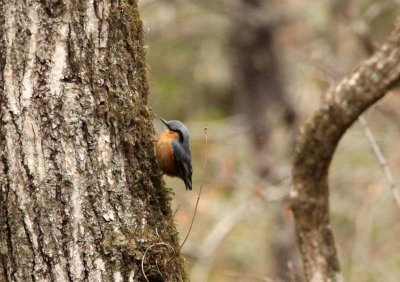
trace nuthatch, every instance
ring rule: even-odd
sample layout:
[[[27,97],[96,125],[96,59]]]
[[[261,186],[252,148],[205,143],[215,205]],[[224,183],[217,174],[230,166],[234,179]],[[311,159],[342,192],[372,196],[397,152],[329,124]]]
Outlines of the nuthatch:
[[[189,132],[187,127],[182,122],[175,120],[167,121],[161,118],[160,119],[166,126],[168,129],[161,134],[156,147],[156,155],[159,166],[164,173],[168,175],[181,178],[184,182],[187,190],[192,190],[192,174],[191,153],[189,147]]]

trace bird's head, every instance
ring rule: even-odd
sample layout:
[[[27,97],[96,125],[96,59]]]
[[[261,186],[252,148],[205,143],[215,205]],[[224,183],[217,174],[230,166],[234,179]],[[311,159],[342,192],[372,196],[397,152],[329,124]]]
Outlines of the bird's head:
[[[181,141],[184,142],[188,142],[189,140],[189,131],[187,127],[180,121],[176,120],[172,120],[168,121],[162,118],[160,118],[160,119],[170,131],[178,133]]]

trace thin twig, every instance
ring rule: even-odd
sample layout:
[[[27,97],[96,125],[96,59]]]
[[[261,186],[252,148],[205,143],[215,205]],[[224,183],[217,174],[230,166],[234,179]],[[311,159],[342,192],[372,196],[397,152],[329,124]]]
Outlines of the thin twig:
[[[147,282],[150,282],[145,273],[144,268],[144,263],[147,252],[152,248],[156,246],[165,246],[171,248],[173,252],[174,250],[174,248],[168,244],[163,242],[158,242],[153,244],[146,249],[143,255],[143,257],[141,263],[141,268],[143,275]]]
[[[382,153],[382,152],[365,120],[362,116],[358,116],[358,121],[362,128],[364,133],[378,161],[378,162],[382,169],[385,177],[392,193],[395,200],[396,205],[400,208],[400,194],[398,190],[397,188],[396,190],[394,179],[392,174],[387,164],[387,162],[385,158]]]
[[[205,142],[205,155],[203,168],[203,172],[202,179],[199,191],[198,196],[195,207],[192,219],[189,230],[188,231],[179,249],[180,250],[181,250],[188,238],[192,229],[193,225],[196,215],[199,202],[201,194],[205,179],[207,165],[208,153],[208,144],[207,131],[207,127],[204,128]]]
[[[173,218],[174,220],[175,216],[177,213],[179,209],[180,205],[179,204],[173,214]]]

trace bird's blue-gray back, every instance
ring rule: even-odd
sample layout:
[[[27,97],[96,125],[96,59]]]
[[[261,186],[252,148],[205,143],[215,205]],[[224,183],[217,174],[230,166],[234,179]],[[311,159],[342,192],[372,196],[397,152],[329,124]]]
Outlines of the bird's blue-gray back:
[[[192,173],[191,154],[190,150],[187,144],[182,143],[178,140],[174,140],[172,143],[175,161],[181,177],[184,181],[187,189],[191,190],[192,188]]]

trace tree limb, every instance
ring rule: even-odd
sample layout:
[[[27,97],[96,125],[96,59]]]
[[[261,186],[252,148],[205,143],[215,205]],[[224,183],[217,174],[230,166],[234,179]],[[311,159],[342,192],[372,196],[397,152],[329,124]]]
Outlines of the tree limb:
[[[304,266],[304,272],[307,281],[338,281],[342,280],[333,234],[331,230],[329,214],[329,201],[328,170],[334,153],[338,143],[345,131],[349,128],[362,112],[381,98],[400,80],[400,25],[398,25],[389,38],[378,51],[357,68],[353,73],[346,77],[335,87],[331,89],[320,107],[302,128],[296,146],[293,167],[293,187],[291,193],[292,208],[295,216],[297,236]]]

